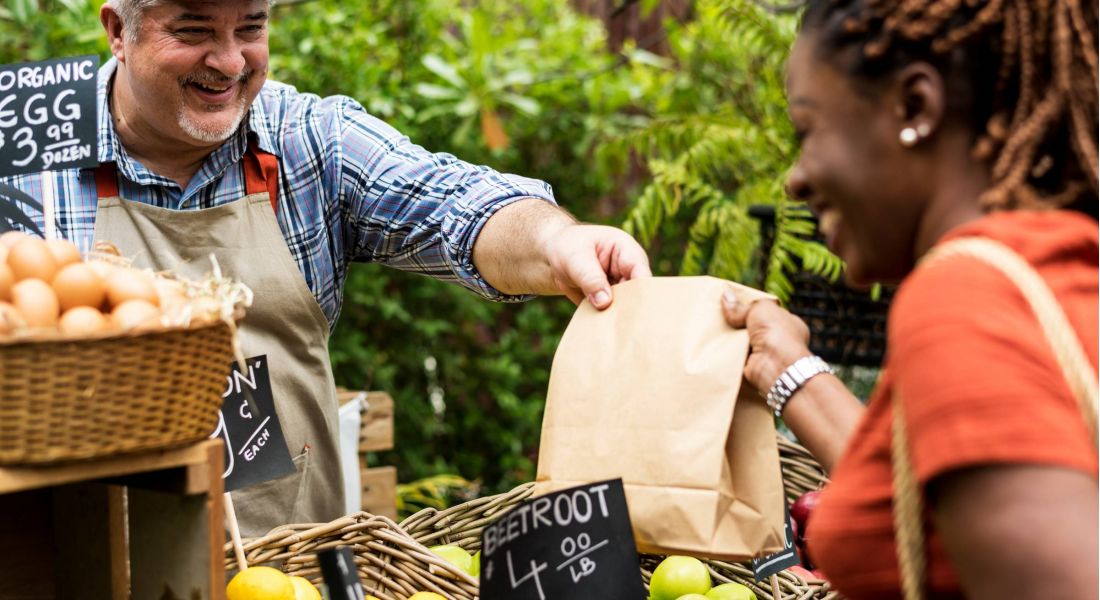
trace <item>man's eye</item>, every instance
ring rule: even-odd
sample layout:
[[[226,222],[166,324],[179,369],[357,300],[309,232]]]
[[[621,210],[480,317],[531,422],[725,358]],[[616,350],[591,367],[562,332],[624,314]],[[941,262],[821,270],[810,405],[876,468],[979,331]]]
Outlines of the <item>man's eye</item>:
[[[184,28],[176,30],[176,33],[181,35],[192,36],[203,35],[209,32],[208,30],[200,28]]]
[[[250,25],[252,26],[247,26],[240,29],[238,31],[245,34],[256,34],[261,33],[264,29],[264,25]]]

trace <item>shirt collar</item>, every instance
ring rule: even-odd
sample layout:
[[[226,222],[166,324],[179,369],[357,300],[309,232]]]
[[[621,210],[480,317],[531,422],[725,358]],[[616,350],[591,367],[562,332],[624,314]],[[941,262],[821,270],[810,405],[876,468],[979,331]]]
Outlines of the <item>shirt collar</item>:
[[[109,99],[111,86],[117,69],[117,59],[112,57],[101,66],[98,73],[97,88],[98,118],[98,158],[100,163],[116,162],[126,175],[136,182],[143,178],[138,171],[147,171],[127,154],[116,133],[111,116]],[[243,127],[224,144],[212,153],[208,162],[232,164],[240,160],[247,148],[247,139],[254,139],[261,150],[272,154],[279,155],[272,133],[272,129],[264,102],[264,91],[261,91],[251,105],[248,116]],[[150,176],[157,177],[150,172]]]

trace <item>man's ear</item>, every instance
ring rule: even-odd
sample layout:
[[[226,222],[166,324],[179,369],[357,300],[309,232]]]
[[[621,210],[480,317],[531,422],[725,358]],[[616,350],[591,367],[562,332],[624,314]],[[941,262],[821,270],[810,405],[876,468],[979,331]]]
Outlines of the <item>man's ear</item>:
[[[898,120],[898,130],[910,128],[919,133],[920,140],[933,136],[942,125],[947,103],[946,90],[943,78],[935,67],[925,62],[915,62],[900,69],[893,78],[894,90],[892,97],[894,104],[894,113]]]
[[[112,54],[119,62],[125,63],[126,59],[125,54],[125,36],[123,24],[118,14],[113,7],[106,3],[101,7],[100,14],[100,20],[106,34]]]

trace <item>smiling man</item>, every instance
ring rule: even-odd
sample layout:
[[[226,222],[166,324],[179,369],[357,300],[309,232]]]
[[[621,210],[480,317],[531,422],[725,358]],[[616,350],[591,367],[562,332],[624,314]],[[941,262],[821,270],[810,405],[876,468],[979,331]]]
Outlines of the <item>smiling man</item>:
[[[269,3],[263,0],[109,0],[100,11],[113,56],[101,69],[99,80],[99,169],[50,172],[58,191],[55,212],[59,232],[83,248],[100,239],[113,242],[138,265],[194,275],[207,271],[212,253],[224,271],[252,287],[256,299],[239,331],[245,354],[266,364],[279,422],[295,467],[289,475],[234,493],[244,535],[258,535],[282,523],[331,521],[343,512],[343,485],[336,445],[337,405],[327,350],[329,332],[339,314],[348,266],[353,261],[376,262],[458,283],[490,299],[510,302],[535,294],[560,294],[604,308],[611,302],[611,283],[650,275],[645,251],[629,236],[616,228],[581,224],[557,207],[546,183],[466,163],[448,154],[429,152],[369,114],[353,99],[343,96],[323,98],[268,80]],[[40,197],[43,174],[31,174],[2,180]],[[42,226],[42,214],[27,215]]]

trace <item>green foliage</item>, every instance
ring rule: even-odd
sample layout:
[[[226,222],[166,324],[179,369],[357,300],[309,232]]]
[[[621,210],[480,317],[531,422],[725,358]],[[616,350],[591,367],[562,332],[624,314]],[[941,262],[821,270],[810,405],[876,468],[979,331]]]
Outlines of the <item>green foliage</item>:
[[[106,58],[109,49],[98,21],[98,10],[101,0],[8,0],[0,9],[0,63],[28,62],[68,56],[96,54]]]
[[[804,206],[785,197],[782,181],[797,152],[788,118],[782,80],[784,63],[795,34],[795,17],[771,15],[749,0],[700,0],[696,5],[698,18],[673,32],[670,38],[681,67],[655,83],[670,91],[642,126],[626,132],[603,149],[609,156],[626,157],[631,150],[643,157],[653,178],[632,203],[624,227],[649,245],[664,239],[656,264],[686,275],[707,274],[750,283],[761,282],[766,290],[786,299],[792,290],[788,275],[800,268],[835,279],[841,272],[842,262],[813,240],[813,220]],[[759,223],[749,216],[748,207],[758,204],[773,205],[776,212],[776,236],[769,256],[762,262],[759,256]]]
[[[657,272],[704,273],[752,281],[766,274],[766,289],[784,294],[787,270],[798,264],[835,277],[840,263],[806,238],[811,226],[804,207],[783,198],[781,179],[795,153],[782,90],[783,62],[795,29],[793,20],[765,14],[747,0],[697,0],[695,21],[669,31],[674,60],[629,47],[619,55],[608,54],[602,24],[576,13],[562,0],[366,0],[362,1],[318,0],[276,6],[271,27],[271,76],[312,94],[348,94],[424,147],[552,183],[559,201],[583,220],[623,223],[648,244]],[[542,299],[519,305],[493,305],[458,287],[372,265],[354,265],[349,272],[342,315],[329,346],[338,383],[352,389],[385,389],[395,398],[396,449],[371,460],[398,466],[401,481],[430,479],[401,487],[407,511],[461,499],[465,493],[497,493],[534,478],[543,406],[553,354],[574,307],[563,299]],[[99,0],[9,0],[0,11],[0,61],[8,63],[87,53],[108,54],[98,19]],[[770,257],[758,258],[758,227],[746,207],[758,203],[775,205],[780,234]],[[509,144],[489,147],[480,119],[486,107],[495,114]],[[642,158],[646,172],[625,168]],[[621,203],[632,196],[628,214]]]

